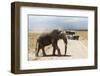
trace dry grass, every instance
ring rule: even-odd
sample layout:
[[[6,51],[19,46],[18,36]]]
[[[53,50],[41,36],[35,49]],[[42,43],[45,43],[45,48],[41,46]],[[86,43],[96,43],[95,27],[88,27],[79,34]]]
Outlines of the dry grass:
[[[39,35],[38,33],[28,33],[28,49],[30,50],[35,48],[37,39]]]
[[[88,38],[88,31],[76,31],[76,34],[80,36],[80,40],[87,40]]]
[[[79,40],[87,47],[88,47],[88,31],[77,31],[76,34],[80,36]]]

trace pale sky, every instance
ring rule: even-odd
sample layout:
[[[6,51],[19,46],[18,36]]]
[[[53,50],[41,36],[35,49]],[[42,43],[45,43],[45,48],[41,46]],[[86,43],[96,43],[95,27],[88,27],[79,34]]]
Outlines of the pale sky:
[[[29,15],[28,20],[29,18],[28,22],[29,20],[28,24],[30,33],[31,32],[36,32],[40,31],[40,32],[45,30],[60,29],[79,29],[77,30],[82,29],[83,29],[87,30],[88,28],[88,17],[82,17],[68,16],[46,16],[40,15],[42,16],[38,15]]]

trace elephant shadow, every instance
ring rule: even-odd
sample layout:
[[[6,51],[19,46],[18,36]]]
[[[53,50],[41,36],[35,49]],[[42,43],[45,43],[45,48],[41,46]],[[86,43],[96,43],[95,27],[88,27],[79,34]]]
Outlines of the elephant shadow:
[[[44,55],[46,56],[41,56],[44,57],[71,57],[73,55]]]

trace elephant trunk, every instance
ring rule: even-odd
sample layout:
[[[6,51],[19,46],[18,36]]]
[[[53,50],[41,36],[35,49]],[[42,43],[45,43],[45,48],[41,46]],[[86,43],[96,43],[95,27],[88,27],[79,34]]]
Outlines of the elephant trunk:
[[[65,54],[63,55],[66,55],[67,51],[67,45],[65,43]]]
[[[68,42],[66,37],[64,37],[63,40],[65,44],[65,51],[64,55],[66,55],[67,51],[67,46]]]

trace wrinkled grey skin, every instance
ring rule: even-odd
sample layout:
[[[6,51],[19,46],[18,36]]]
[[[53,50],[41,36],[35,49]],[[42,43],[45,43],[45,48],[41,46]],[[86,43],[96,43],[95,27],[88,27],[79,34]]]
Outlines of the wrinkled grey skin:
[[[56,49],[58,52],[58,56],[61,56],[61,53],[59,48],[57,44],[57,43],[59,39],[63,39],[63,40],[65,44],[65,54],[63,55],[66,55],[67,49],[67,39],[66,34],[59,30],[55,30],[57,29],[53,30],[52,32],[40,35],[38,39],[37,38],[36,48],[37,46],[36,51],[36,56],[38,56],[40,49],[42,49],[43,55],[44,56],[46,56],[45,50],[45,46],[47,46],[51,44],[52,44],[53,50],[53,56],[55,56]],[[37,45],[37,43],[38,43],[38,44]]]

